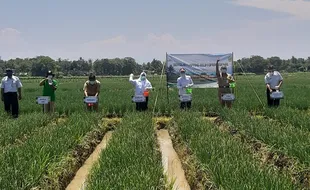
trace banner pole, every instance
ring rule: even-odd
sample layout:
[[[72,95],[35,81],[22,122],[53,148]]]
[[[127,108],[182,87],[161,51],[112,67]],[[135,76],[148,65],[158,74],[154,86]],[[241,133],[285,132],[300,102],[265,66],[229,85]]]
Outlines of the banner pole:
[[[232,67],[234,76],[235,84],[237,79],[235,72],[234,56],[234,52],[232,52],[232,63],[233,67]],[[237,88],[235,88],[234,91],[235,96],[237,99]]]
[[[166,75],[166,85],[167,97],[167,101],[169,105],[169,94],[168,79],[168,66],[167,68],[168,62],[167,63],[168,59],[167,56],[168,58],[167,51],[166,53],[166,58],[165,67],[166,73],[165,71]]]

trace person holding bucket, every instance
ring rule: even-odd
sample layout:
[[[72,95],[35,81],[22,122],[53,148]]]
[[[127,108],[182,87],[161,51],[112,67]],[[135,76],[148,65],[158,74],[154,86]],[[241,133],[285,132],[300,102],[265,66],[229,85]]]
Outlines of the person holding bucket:
[[[39,85],[42,86],[43,86],[43,96],[49,96],[50,98],[50,100],[48,104],[44,104],[44,108],[43,106],[44,112],[46,112],[53,113],[55,108],[55,92],[57,88],[57,81],[53,79],[55,75],[51,72],[53,71],[48,71],[46,75],[46,78],[41,81]]]
[[[181,68],[180,71],[180,75],[181,75],[177,80],[177,87],[179,90],[179,97],[181,97],[183,95],[187,94],[191,95],[192,93],[192,89],[190,87],[194,85],[194,84],[190,76],[186,75],[186,70],[183,68]],[[183,109],[187,108],[190,109],[191,107],[191,100],[187,101],[182,101],[181,99],[180,108]]]
[[[134,80],[133,77],[135,75],[131,74],[130,75],[129,81],[134,87],[135,85],[135,96],[143,96],[145,97],[145,101],[140,102],[136,102],[136,110],[139,111],[144,111],[148,109],[148,106],[149,92],[152,88],[150,81],[148,81],[146,77],[146,73],[144,72],[143,71],[140,75],[139,79]]]
[[[233,107],[232,106],[232,101],[225,101],[221,98],[226,94],[232,94],[231,84],[234,83],[234,80],[232,76],[228,74],[227,73],[227,68],[226,66],[222,66],[219,71],[219,60],[220,62],[219,58],[216,63],[216,74],[218,82],[218,97],[220,102],[223,107],[226,105],[229,108]]]
[[[99,95],[100,91],[100,87],[101,85],[99,81],[95,79],[97,78],[96,77],[92,72],[89,76],[89,78],[84,84],[83,91],[84,89],[84,96],[86,97],[93,96],[97,97],[97,103],[93,103],[93,107],[95,111],[98,111]],[[87,109],[90,110],[91,110],[91,108],[88,103],[87,105]]]
[[[274,68],[271,64],[268,68],[268,72],[265,76],[265,81],[266,87],[267,103],[269,107],[275,106],[275,107],[279,106],[280,102],[280,99],[272,99],[270,96],[271,93],[278,91],[280,91],[281,85],[282,87],[283,79],[283,78],[279,72],[274,70]]]

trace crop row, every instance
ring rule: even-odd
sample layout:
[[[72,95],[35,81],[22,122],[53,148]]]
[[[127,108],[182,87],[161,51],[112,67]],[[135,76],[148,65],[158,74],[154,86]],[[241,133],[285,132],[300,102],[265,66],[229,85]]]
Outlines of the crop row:
[[[209,173],[207,174],[215,184],[217,188],[222,189],[292,189],[296,188],[288,177],[260,164],[259,160],[256,160],[248,147],[240,141],[236,141],[230,134],[221,132],[218,127],[208,121],[206,121],[201,118],[201,114],[184,113],[180,113],[175,116],[177,125],[175,126],[183,139],[194,153],[199,161]]]
[[[100,159],[92,171],[87,183],[87,189],[96,189],[100,190],[107,189],[164,189],[164,181],[163,170],[161,164],[161,158],[157,146],[151,114],[137,113],[132,114],[128,114],[123,118],[121,123],[115,131],[106,149],[101,154]]]
[[[33,135],[22,144],[7,146],[1,151],[0,158],[0,189],[29,189],[40,184],[44,179],[44,177],[51,166],[56,163],[61,161],[64,156],[78,144],[79,144],[86,133],[97,127],[98,115],[94,114],[78,113],[73,113],[67,120],[52,126],[42,127],[41,130]]]

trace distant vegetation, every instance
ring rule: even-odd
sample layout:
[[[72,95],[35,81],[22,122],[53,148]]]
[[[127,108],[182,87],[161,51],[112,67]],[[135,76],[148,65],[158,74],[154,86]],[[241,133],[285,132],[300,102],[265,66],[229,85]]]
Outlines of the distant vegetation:
[[[34,58],[28,58],[22,59],[18,58],[5,61],[0,58],[0,72],[5,70],[5,68],[10,68],[14,69],[16,75],[40,76],[44,76],[47,70],[52,70],[59,76],[80,76],[87,75],[90,71],[94,71],[98,75],[128,75],[131,73],[138,74],[144,70],[152,74],[161,74],[163,64],[161,61],[154,59],[150,62],[139,64],[132,57],[108,59],[86,60],[81,57],[79,60],[69,60],[61,59],[55,60],[47,56],[39,56]],[[290,59],[285,60],[278,57],[271,57],[266,59],[260,56],[252,56],[249,58],[243,58],[235,61],[235,72],[240,73],[244,72],[249,73],[261,74],[265,73],[267,65],[271,64],[275,66],[276,70],[287,72],[306,72],[310,70],[310,56],[306,59],[302,58],[295,58],[294,56]]]

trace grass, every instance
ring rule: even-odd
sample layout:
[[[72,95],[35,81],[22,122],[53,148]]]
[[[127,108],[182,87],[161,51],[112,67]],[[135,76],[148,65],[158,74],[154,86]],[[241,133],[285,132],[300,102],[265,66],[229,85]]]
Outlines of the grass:
[[[69,150],[74,148],[81,140],[84,135],[93,128],[94,128],[97,120],[95,115],[80,114],[72,114],[69,119],[57,125],[44,128],[38,133],[37,133],[20,145],[16,146],[17,145],[10,146],[5,148],[0,156],[0,179],[0,189],[28,189],[39,184],[48,168],[51,164],[60,161],[63,155],[65,155]]]
[[[176,117],[177,127],[183,139],[194,153],[202,164],[206,167],[212,180],[217,186],[220,189],[292,189],[296,188],[286,176],[281,175],[274,171],[266,167],[260,165],[258,161],[254,159],[249,149],[240,142],[232,138],[229,134],[223,133],[215,126],[209,122],[202,120],[199,114],[180,113]]]
[[[142,113],[135,113],[135,104],[131,102],[131,97],[134,93],[134,89],[128,81],[128,77],[106,78],[99,78],[102,85],[100,100],[100,113],[87,113],[83,101],[83,85],[87,78],[58,79],[59,86],[56,92],[56,114],[51,116],[42,113],[42,106],[35,103],[35,98],[43,93],[39,83],[40,79],[22,79],[23,86],[23,98],[20,102],[20,117],[16,120],[12,120],[4,111],[0,112],[0,169],[0,189],[28,189],[41,185],[44,190],[47,178],[57,184],[58,174],[72,169],[63,163],[72,158],[72,153],[82,144],[87,144],[88,135],[97,130],[100,119],[106,115],[120,115],[124,116],[122,123],[116,130],[108,147],[102,154],[99,163],[93,171],[89,183],[90,189],[166,189],[157,145],[151,113],[155,110],[155,115],[168,115],[177,116],[177,130],[185,143],[191,148],[199,162],[205,166],[212,177],[212,183],[217,184],[219,188],[232,189],[290,189],[294,187],[287,177],[267,167],[260,165],[256,159],[244,144],[221,132],[213,124],[200,120],[201,112],[218,112],[223,119],[246,134],[259,140],[276,150],[280,151],[303,164],[309,166],[309,152],[308,147],[310,134],[308,117],[310,100],[308,96],[310,89],[306,84],[310,73],[287,74],[283,73],[284,81],[282,89],[285,95],[278,109],[266,108],[264,76],[237,76],[236,100],[231,110],[223,109],[219,104],[217,96],[217,89],[193,89],[193,97],[192,108],[188,114],[179,112],[179,106],[178,93],[176,89],[168,89],[168,95],[165,81],[161,84],[158,76],[148,77],[155,89],[150,95],[149,104],[149,111]],[[254,119],[249,116],[249,112],[257,112],[277,120],[273,121],[266,119]],[[67,116],[63,122],[56,122],[58,118],[63,115]],[[4,110],[2,103],[0,109]],[[201,171],[207,171],[203,167]]]

